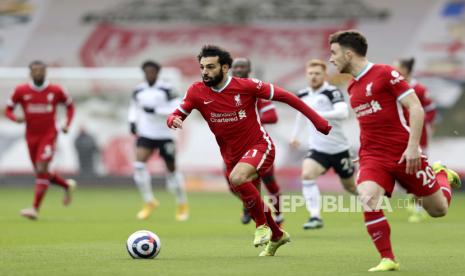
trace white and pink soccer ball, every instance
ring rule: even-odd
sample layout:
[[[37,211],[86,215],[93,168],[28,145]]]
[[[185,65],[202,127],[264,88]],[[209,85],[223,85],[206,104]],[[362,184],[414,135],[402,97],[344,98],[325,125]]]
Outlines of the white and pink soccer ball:
[[[146,230],[140,230],[130,235],[127,241],[127,250],[131,257],[135,259],[152,259],[156,257],[159,253],[161,248],[161,242],[159,237],[154,233],[150,231]]]

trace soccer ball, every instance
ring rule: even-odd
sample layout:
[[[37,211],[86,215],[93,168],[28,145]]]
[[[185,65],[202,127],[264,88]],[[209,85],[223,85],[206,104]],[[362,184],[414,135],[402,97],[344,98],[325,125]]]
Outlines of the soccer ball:
[[[154,233],[150,231],[146,230],[140,230],[130,235],[127,241],[127,250],[131,257],[135,259],[148,259],[155,258],[159,254],[161,247],[161,242],[159,237]]]

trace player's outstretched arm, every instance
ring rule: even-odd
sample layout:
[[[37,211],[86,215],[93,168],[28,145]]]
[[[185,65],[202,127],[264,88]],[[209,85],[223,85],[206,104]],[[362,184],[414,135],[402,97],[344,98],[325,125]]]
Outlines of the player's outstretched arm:
[[[306,116],[315,126],[318,131],[324,134],[328,134],[331,128],[327,120],[323,118],[295,95],[279,87],[274,86],[274,92],[272,96],[272,100],[283,102],[291,106]]]

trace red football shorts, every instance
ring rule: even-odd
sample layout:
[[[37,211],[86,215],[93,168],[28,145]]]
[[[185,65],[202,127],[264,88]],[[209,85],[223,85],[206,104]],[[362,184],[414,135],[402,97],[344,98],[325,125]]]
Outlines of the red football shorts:
[[[413,174],[408,174],[405,172],[406,166],[406,162],[399,164],[397,162],[387,161],[382,162],[380,161],[369,159],[364,159],[360,160],[360,167],[357,179],[357,185],[365,181],[373,181],[385,189],[387,196],[391,196],[396,181],[409,192],[419,197],[429,196],[441,188],[440,187],[436,180],[435,175],[426,158],[422,158],[422,164],[420,170]]]
[[[55,151],[56,135],[48,135],[44,136],[30,136],[26,138],[29,151],[30,158],[32,163],[43,162],[50,162],[52,159]]]
[[[226,172],[228,177],[231,172],[236,165],[236,164],[240,162],[249,164],[256,168],[258,174],[261,177],[267,173],[268,171],[272,169],[274,161],[275,155],[275,147],[271,144],[269,145],[265,143],[263,144],[258,144],[252,147],[245,152],[238,162],[226,163]]]

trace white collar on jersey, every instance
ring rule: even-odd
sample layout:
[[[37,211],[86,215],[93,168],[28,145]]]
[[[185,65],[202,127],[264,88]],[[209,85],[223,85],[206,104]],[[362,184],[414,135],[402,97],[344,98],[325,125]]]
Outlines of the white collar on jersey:
[[[229,84],[231,82],[232,78],[231,76],[228,76],[228,78],[225,84],[222,88],[218,89],[216,89],[212,87],[210,88],[214,91],[219,93],[223,91]]]
[[[359,81],[373,66],[374,64],[370,62],[369,61],[366,65],[357,76],[354,77],[355,82],[356,81]]]
[[[49,86],[49,82],[47,79],[41,86],[37,86],[32,82],[33,81],[29,82],[29,87],[35,91],[40,92],[47,88]]]
[[[321,87],[316,90],[312,90],[314,89],[309,86],[308,89],[310,93],[314,93],[317,94],[322,92],[322,91],[326,90],[329,85],[329,83],[325,81],[322,85]]]

